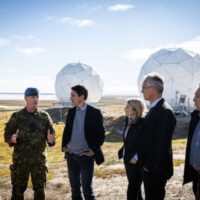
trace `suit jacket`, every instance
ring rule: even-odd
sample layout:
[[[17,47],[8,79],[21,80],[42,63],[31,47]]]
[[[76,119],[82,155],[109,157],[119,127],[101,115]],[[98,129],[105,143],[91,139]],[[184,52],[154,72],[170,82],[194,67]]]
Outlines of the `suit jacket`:
[[[173,165],[172,146],[171,142],[176,123],[176,119],[169,105],[165,101],[164,99],[161,99],[156,106],[151,109],[145,118],[145,123],[140,146],[139,144],[139,149],[138,156],[142,163],[144,167],[150,171],[160,171],[168,180],[173,174]]]
[[[191,117],[190,123],[189,126],[188,137],[186,151],[185,166],[184,171],[184,175],[183,184],[190,183],[188,182],[195,181],[198,177],[198,172],[195,170],[193,168],[190,164],[189,162],[190,158],[191,144],[193,135],[197,125],[200,119],[199,115],[199,111],[196,110],[192,112]]]
[[[101,149],[101,145],[103,144],[105,137],[105,131],[103,123],[103,117],[99,109],[97,109],[89,105],[87,105],[85,119],[85,124],[84,128],[85,133],[85,137],[89,147],[95,153],[94,158],[97,164],[100,164],[104,162],[104,158],[103,153]],[[62,141],[62,149],[70,142],[72,133],[73,124],[76,111],[76,107],[72,107],[74,108],[69,109],[66,121],[65,129],[64,129]]]
[[[138,145],[137,145],[140,139],[142,129],[144,125],[144,118],[140,118],[135,124],[131,124],[129,130],[128,130],[126,138],[125,137],[125,131],[128,125],[128,116],[125,121],[125,126],[123,134],[123,139],[124,143],[120,150],[118,152],[118,156],[120,160],[123,156],[123,151],[124,153],[124,160],[125,164],[128,164],[130,160],[138,151]],[[135,166],[139,166],[139,162],[136,163],[138,164],[134,165]],[[124,151],[125,148],[125,153]]]

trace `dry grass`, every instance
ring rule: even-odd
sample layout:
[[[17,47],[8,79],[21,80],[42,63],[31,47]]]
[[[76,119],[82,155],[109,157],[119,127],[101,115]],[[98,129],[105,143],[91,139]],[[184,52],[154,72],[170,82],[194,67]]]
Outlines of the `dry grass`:
[[[178,145],[176,144],[181,145],[185,145],[187,140],[185,139],[174,139],[173,142],[174,145]]]
[[[24,107],[25,103],[25,101],[23,100],[8,100],[10,101],[6,100],[0,100],[0,105],[3,106],[9,107],[10,106],[12,107],[13,105],[17,107]],[[40,108],[47,108],[52,107],[53,103],[53,101],[49,100],[40,100],[39,103]]]
[[[105,142],[103,148],[103,149],[105,156],[105,160],[104,164],[100,167],[96,167],[95,170],[95,174],[97,177],[108,178],[116,175],[123,174],[125,173],[124,169],[116,169],[110,168],[108,167],[114,165],[118,164],[122,164],[122,160],[118,160],[117,153],[120,148],[122,144],[121,142]],[[47,155],[48,153],[48,163],[49,169],[48,178],[51,179],[55,176],[56,170],[60,167],[66,166],[65,165],[63,152],[62,154],[61,149],[61,145],[62,133],[64,128],[64,124],[55,124],[54,127],[56,131],[56,144],[53,148],[48,148]],[[0,163],[5,165],[6,166],[0,168],[0,176],[3,177],[8,177],[10,176],[9,167],[9,163],[11,163],[12,153],[12,148],[9,148],[7,144],[3,142],[5,141],[3,136],[5,124],[9,118],[11,114],[10,112],[0,112]],[[184,149],[186,144],[186,139],[178,139],[173,141],[173,149]],[[174,166],[178,166],[184,162],[183,160],[179,159],[174,159]]]
[[[9,164],[11,161],[12,150],[8,146],[5,142],[4,144],[4,130],[5,124],[8,120],[11,114],[10,112],[0,112],[0,163],[3,164]]]
[[[9,177],[10,176],[10,172],[9,167],[4,167],[0,169],[0,177],[5,178]]]
[[[2,177],[6,177],[10,176],[9,164],[12,162],[12,154],[13,148],[10,148],[4,141],[4,130],[5,124],[8,120],[11,114],[10,112],[0,112],[0,164],[3,166],[0,166],[0,176]],[[56,146],[52,148],[48,148],[47,155],[48,153],[48,162],[51,167],[51,163],[63,162],[63,154],[60,150],[61,135],[63,130],[64,125],[58,124],[60,125],[55,125],[56,134],[57,133],[58,133],[56,137],[57,141],[57,142]],[[50,168],[48,174],[48,179],[52,179],[54,177],[54,173],[53,169]]]
[[[124,176],[125,174],[125,169],[123,168],[114,169],[107,167],[101,166],[103,167],[97,168],[95,168],[94,175],[98,178],[107,179],[115,177],[121,175],[119,176]]]
[[[61,145],[62,133],[64,128],[64,124],[54,124],[54,127],[56,131],[56,145],[53,147],[48,147],[47,153],[48,157],[48,167],[49,165],[48,179],[52,179],[55,175],[55,171],[60,167],[58,166],[63,167],[61,166],[65,165],[63,152],[62,154],[61,149]],[[115,164],[120,163],[123,161],[119,161],[117,157],[117,153],[120,147],[121,147],[121,143],[120,142],[118,143],[105,143],[103,147],[103,150],[105,154],[105,161],[101,168],[97,167],[96,169],[95,167],[95,174],[97,177],[101,177],[106,178],[115,174],[124,174],[124,171],[120,169],[109,169],[104,167],[109,166]],[[0,163],[2,164],[6,164],[5,167],[0,168],[0,176],[5,178],[10,176],[9,165],[12,161],[12,152],[13,148],[11,148],[5,143],[4,142],[4,136],[3,136],[5,124],[9,118],[11,114],[12,113],[6,112],[1,112],[0,115]]]
[[[173,165],[177,167],[178,166],[179,166],[184,163],[184,160],[180,159],[174,159],[173,161]]]
[[[179,150],[187,148],[186,147],[186,145],[187,139],[174,139],[172,143],[173,147],[174,150],[179,149]]]

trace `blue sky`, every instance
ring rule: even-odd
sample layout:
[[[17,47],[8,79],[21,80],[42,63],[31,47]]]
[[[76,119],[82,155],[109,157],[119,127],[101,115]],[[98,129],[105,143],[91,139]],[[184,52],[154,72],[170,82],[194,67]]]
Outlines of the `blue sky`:
[[[97,1],[91,0],[0,0],[0,92],[23,92],[26,87],[31,86],[35,86],[39,88],[41,92],[54,92],[54,83],[56,75],[62,67],[71,62],[81,62],[92,66],[102,78],[104,82],[104,94],[137,94],[137,79],[141,66],[150,54],[161,48],[174,47],[182,47],[200,53],[200,31],[199,20],[200,0],[154,0],[150,1],[146,0],[101,0]]]

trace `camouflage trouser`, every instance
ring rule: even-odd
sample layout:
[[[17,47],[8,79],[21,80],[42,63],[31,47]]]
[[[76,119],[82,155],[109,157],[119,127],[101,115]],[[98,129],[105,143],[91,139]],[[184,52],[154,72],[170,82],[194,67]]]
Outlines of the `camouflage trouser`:
[[[12,196],[11,200],[23,200],[24,198],[24,193],[28,185],[29,173],[31,176],[31,177],[34,193],[34,200],[44,200],[45,198],[45,194],[44,190],[45,190],[46,179],[47,169],[45,165],[36,165],[28,167],[27,165],[17,165],[15,164],[10,166],[11,174],[11,179],[13,187],[12,192]]]

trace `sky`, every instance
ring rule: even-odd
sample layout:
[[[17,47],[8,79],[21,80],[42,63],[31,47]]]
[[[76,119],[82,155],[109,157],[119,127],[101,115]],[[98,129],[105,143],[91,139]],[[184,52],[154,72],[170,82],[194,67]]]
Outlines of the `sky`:
[[[92,66],[100,76],[104,83],[104,94],[111,94],[115,95],[124,94],[138,94],[137,79],[141,68],[146,59],[153,53],[162,48],[179,47],[200,53],[200,28],[199,24],[200,12],[200,0],[128,0],[79,0],[0,0],[0,92],[23,92],[26,88],[31,86],[38,87],[41,93],[55,93],[54,85],[57,74],[66,64],[80,62]]]

